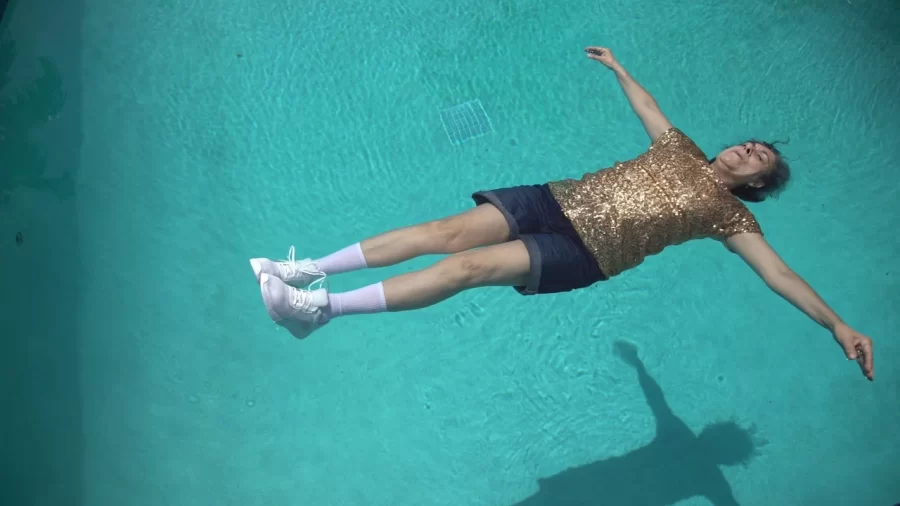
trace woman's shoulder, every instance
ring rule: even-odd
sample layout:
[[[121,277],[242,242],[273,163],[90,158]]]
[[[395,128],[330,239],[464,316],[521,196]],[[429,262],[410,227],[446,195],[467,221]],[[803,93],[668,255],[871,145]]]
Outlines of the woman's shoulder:
[[[692,138],[684,132],[678,127],[672,126],[660,135],[653,143],[651,147],[655,146],[660,148],[664,147],[699,153],[703,156],[703,152]]]
[[[671,144],[682,138],[688,138],[681,130],[674,126],[671,126],[651,142],[651,148],[666,146]]]
[[[763,233],[761,225],[751,209],[742,201],[731,193],[729,191],[727,195],[723,195],[720,201],[720,211],[719,215],[722,220],[721,226],[726,237],[736,234],[743,233]]]

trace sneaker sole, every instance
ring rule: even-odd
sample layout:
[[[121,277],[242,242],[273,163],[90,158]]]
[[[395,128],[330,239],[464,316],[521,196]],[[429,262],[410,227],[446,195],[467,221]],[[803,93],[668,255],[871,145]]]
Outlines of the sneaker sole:
[[[259,263],[258,259],[250,259],[250,264],[257,282],[260,283],[261,281],[260,276],[261,278],[261,273],[262,267]]]

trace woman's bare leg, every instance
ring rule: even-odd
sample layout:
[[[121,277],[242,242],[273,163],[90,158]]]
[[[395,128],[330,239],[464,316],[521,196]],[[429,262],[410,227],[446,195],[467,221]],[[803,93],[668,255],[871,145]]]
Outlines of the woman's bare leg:
[[[251,258],[250,263],[256,278],[259,282],[263,273],[274,276],[295,287],[306,287],[327,275],[338,274],[368,268],[390,266],[425,254],[452,254],[475,248],[503,243],[510,239],[510,228],[503,214],[491,204],[481,204],[470,210],[445,218],[392,230],[351,245],[315,260],[306,259],[298,261],[293,260],[294,249],[289,250],[289,260],[277,261],[266,258]]]
[[[475,248],[503,243],[509,240],[510,230],[505,218],[497,208],[490,204],[483,204],[474,208],[453,216],[416,225],[396,229],[361,241],[360,246],[368,267],[382,267],[396,264],[422,255],[435,254],[452,254]]]
[[[334,318],[348,315],[415,310],[436,304],[470,288],[489,286],[526,286],[530,271],[530,257],[524,244],[520,239],[482,248],[476,248],[450,255],[428,268],[419,271],[401,275],[348,292],[328,294],[326,289],[306,290],[291,287],[278,278],[265,273],[261,274],[260,287],[266,308],[271,318],[288,329],[298,338],[305,338],[312,332]]]
[[[470,288],[490,286],[525,286],[530,270],[530,259],[524,244],[520,239],[479,249],[474,249],[454,254],[441,260],[434,265],[422,270],[393,277],[382,282],[387,312],[404,311],[418,309],[433,305]]]

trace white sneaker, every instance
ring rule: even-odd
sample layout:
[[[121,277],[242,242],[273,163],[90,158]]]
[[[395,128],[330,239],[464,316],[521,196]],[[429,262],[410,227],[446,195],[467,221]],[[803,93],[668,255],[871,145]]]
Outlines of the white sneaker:
[[[328,305],[328,297],[326,289],[307,290],[297,289],[286,284],[279,278],[263,272],[260,276],[260,287],[263,300],[267,311],[272,320],[287,329],[298,339],[303,339],[328,322],[328,316],[321,310]]]
[[[296,261],[294,257],[295,253],[294,246],[291,246],[288,255],[288,259],[283,261],[275,261],[265,258],[254,258],[250,260],[251,267],[258,282],[262,282],[260,278],[262,273],[277,277],[286,283],[292,286],[302,288],[306,288],[314,282],[327,277],[324,273],[320,271],[312,260],[307,258]]]

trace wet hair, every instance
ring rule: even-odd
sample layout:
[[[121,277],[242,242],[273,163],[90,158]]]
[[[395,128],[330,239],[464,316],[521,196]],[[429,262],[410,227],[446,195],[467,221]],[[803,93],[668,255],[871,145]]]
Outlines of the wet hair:
[[[732,194],[742,200],[750,202],[762,202],[767,199],[777,197],[786,187],[791,177],[791,169],[785,158],[777,148],[775,144],[785,144],[789,141],[778,141],[771,143],[755,139],[751,139],[745,142],[763,145],[770,150],[777,156],[773,166],[770,170],[763,174],[760,180],[762,186],[758,188],[749,185],[745,185],[732,189]],[[717,158],[711,158],[708,163],[713,163]]]

